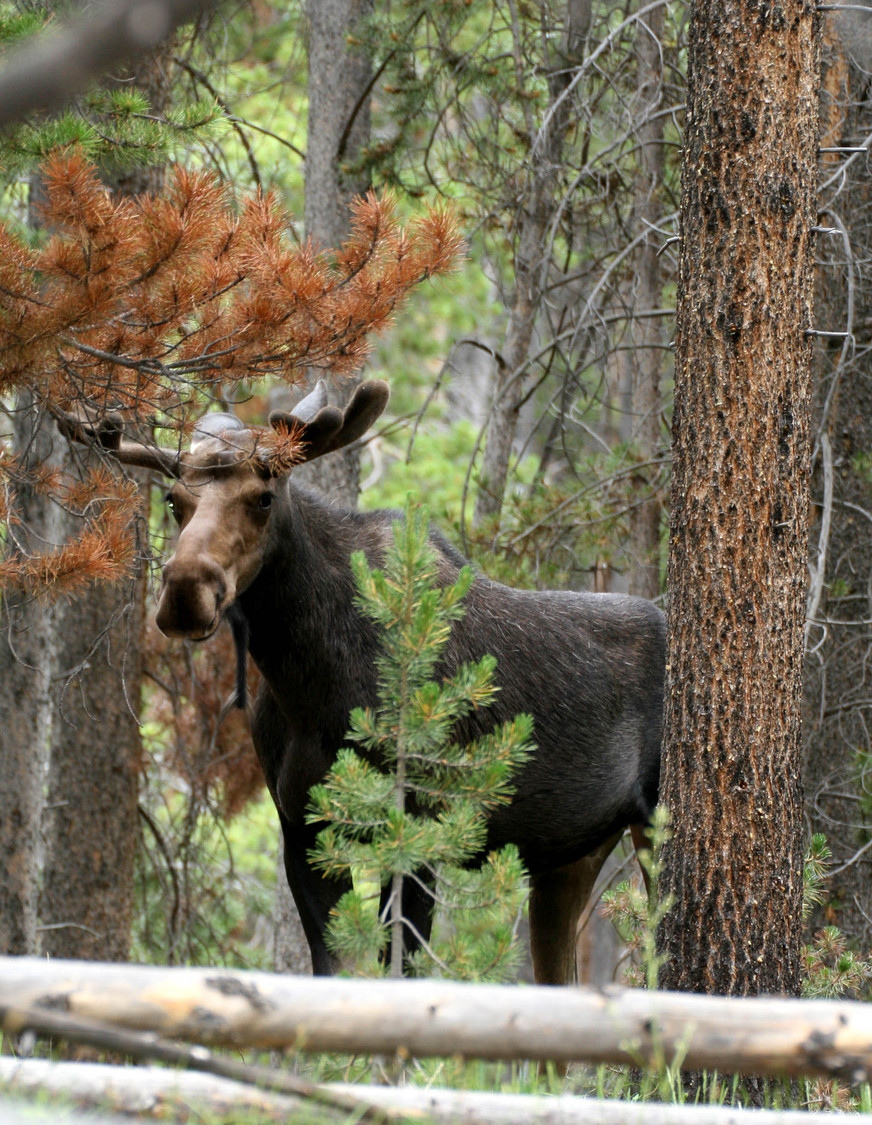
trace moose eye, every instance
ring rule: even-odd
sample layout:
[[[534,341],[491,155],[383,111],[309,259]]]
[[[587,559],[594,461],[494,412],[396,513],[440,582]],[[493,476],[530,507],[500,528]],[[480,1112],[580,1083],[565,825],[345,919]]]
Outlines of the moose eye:
[[[271,507],[273,499],[272,493],[267,491],[268,492],[261,493],[258,499],[258,506],[263,510],[267,510]]]
[[[180,517],[178,507],[171,492],[166,494],[165,501],[172,516],[178,521]]]

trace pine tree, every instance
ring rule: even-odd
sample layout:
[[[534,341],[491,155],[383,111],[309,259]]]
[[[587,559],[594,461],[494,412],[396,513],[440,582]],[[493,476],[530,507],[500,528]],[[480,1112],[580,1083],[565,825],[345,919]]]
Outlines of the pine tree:
[[[524,715],[463,746],[453,740],[454,725],[473,710],[488,707],[497,690],[492,656],[462,666],[441,681],[436,679],[453,623],[465,613],[461,602],[475,576],[466,566],[453,585],[437,585],[437,556],[429,542],[426,510],[409,499],[404,519],[394,524],[394,541],[382,570],[372,570],[361,552],[353,557],[359,608],[382,628],[383,645],[378,664],[380,703],[376,709],[355,709],[348,737],[360,750],[344,749],[323,784],[312,789],[310,822],[328,824],[319,835],[317,863],[327,875],[354,874],[360,885],[340,899],[330,930],[331,946],[340,956],[372,968],[390,946],[390,975],[402,975],[404,936],[421,940],[421,947],[409,960],[413,974],[497,980],[510,974],[513,962],[513,930],[522,898],[522,866],[513,846],[488,856],[480,869],[470,868],[485,851],[487,811],[511,800],[511,774],[531,750],[532,720]],[[435,909],[447,919],[446,934],[425,942],[403,910],[403,885],[413,879],[432,896]],[[372,883],[384,889],[380,913],[372,909]]]
[[[669,598],[661,801],[670,809],[673,838],[665,849],[661,891],[676,899],[657,936],[667,960],[660,977],[660,987],[722,995],[799,993],[803,831],[800,710],[808,551],[810,404],[817,183],[819,40],[816,12],[800,2],[782,5],[780,20],[752,32],[747,21],[753,8],[736,0],[691,4],[681,210],[681,256],[677,300],[676,366],[668,580]],[[772,183],[790,204],[781,210],[770,206]],[[765,81],[772,101],[762,107],[757,92]]]

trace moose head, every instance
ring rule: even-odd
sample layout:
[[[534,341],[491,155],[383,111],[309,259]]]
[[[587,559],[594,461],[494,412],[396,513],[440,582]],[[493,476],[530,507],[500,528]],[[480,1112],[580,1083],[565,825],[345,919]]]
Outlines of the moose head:
[[[99,444],[122,463],[153,469],[176,479],[166,498],[180,531],[175,552],[164,567],[155,624],[165,635],[201,640],[213,635],[226,611],[255,578],[260,568],[273,508],[287,470],[273,471],[259,434],[228,413],[206,414],[196,425],[189,452],[179,452],[124,439],[119,421],[113,416],[93,426],[65,418],[63,427],[71,438]],[[385,409],[389,395],[388,384],[374,379],[358,386],[344,411],[327,403],[326,390],[322,382],[290,412],[272,411],[268,420],[273,429],[292,431],[299,444],[298,464],[315,459],[358,440]]]

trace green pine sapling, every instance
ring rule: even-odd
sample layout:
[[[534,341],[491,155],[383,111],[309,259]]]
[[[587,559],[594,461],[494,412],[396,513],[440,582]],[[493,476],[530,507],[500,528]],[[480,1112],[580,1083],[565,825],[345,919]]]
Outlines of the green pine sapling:
[[[311,790],[309,822],[326,822],[312,857],[319,868],[332,877],[353,875],[358,886],[339,901],[327,935],[332,951],[358,968],[375,971],[390,943],[390,976],[402,976],[404,935],[420,942],[420,948],[407,962],[412,973],[468,979],[506,979],[515,963],[514,929],[523,899],[523,869],[514,845],[488,856],[479,869],[475,862],[485,849],[487,812],[512,798],[511,774],[531,750],[532,720],[523,715],[462,746],[452,738],[456,723],[473,710],[489,706],[498,688],[494,681],[495,660],[488,655],[438,682],[434,679],[454,622],[464,614],[462,600],[474,578],[466,566],[452,585],[437,586],[436,555],[429,542],[427,512],[410,498],[403,519],[394,523],[394,541],[382,570],[372,570],[361,552],[352,558],[360,609],[381,627],[382,647],[378,665],[379,707],[352,711],[349,738],[359,750],[344,749],[324,782]],[[403,885],[407,879],[427,888],[441,922],[427,941],[403,913]],[[385,910],[375,908],[382,887],[389,888]]]

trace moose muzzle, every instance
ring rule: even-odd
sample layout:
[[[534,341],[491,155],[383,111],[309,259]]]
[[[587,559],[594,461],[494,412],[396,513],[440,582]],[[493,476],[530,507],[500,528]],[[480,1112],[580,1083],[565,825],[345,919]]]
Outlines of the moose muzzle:
[[[229,598],[226,572],[210,558],[183,559],[176,556],[167,563],[163,575],[163,583],[155,620],[160,631],[168,636],[179,636],[194,640],[203,640],[217,629],[222,612],[233,599],[235,591],[231,591]]]

